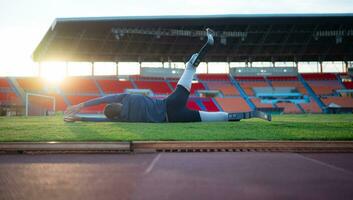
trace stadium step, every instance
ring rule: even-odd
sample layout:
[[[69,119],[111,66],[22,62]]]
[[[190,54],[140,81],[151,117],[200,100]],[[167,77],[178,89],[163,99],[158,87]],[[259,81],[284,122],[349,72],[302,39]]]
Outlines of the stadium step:
[[[237,81],[231,76],[229,76],[231,82],[238,90],[240,94],[244,99],[253,111],[254,109],[255,111],[256,107],[255,104],[251,101],[245,92]]]
[[[315,101],[320,107],[323,113],[324,111],[325,113],[325,105],[315,93],[311,87],[309,85],[304,79],[301,74],[298,74],[298,79],[304,86],[308,92],[309,94]]]
[[[23,105],[24,105],[26,100],[26,96],[25,91],[21,88],[16,79],[17,78],[11,77],[8,78],[8,83],[9,83],[13,91],[15,92],[17,96],[21,98]]]

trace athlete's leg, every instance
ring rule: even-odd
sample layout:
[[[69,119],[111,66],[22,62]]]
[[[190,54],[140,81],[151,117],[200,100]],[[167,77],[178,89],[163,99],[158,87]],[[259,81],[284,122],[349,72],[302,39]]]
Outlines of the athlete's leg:
[[[183,73],[177,84],[177,86],[173,93],[167,97],[166,101],[167,105],[167,109],[170,110],[170,109],[175,110],[181,109],[185,107],[189,96],[193,77],[196,71],[196,69],[191,63],[192,59],[196,58],[197,54],[194,54],[191,58],[186,64],[186,68]]]
[[[258,118],[266,120],[271,121],[271,115],[260,111],[240,112],[235,113],[219,112],[211,112],[199,111],[201,120],[203,122],[208,122],[227,121],[239,121],[243,119]]]

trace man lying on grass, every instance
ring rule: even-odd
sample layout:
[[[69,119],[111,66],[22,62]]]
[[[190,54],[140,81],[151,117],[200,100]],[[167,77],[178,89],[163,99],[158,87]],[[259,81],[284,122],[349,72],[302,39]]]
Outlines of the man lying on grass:
[[[197,58],[198,54],[194,54],[186,64],[186,68],[177,84],[177,86],[174,92],[166,98],[162,100],[154,99],[143,95],[129,94],[116,94],[94,99],[69,107],[65,112],[64,121],[68,122],[83,121],[91,121],[100,122],[104,121],[127,122],[153,122],[157,123],[166,122],[204,122],[227,121],[238,121],[255,117],[270,121],[271,121],[271,115],[263,112],[257,111],[233,113],[221,112],[210,112],[191,110],[186,107],[186,105],[190,92],[193,77],[196,71],[196,67],[192,64]],[[95,118],[81,117],[76,115],[82,108],[97,105],[99,104],[107,104],[105,107],[103,112],[106,118]]]

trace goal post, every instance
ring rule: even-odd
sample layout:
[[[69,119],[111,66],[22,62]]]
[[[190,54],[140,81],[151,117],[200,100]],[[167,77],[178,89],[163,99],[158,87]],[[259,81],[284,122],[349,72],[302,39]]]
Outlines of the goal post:
[[[31,93],[26,93],[26,99],[25,112],[26,116],[40,116],[47,115],[50,113],[54,113],[56,109],[56,100],[54,96],[50,96],[41,94]]]

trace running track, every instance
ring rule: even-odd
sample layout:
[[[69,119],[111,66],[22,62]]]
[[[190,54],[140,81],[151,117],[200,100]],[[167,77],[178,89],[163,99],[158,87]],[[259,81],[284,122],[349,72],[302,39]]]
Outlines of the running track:
[[[216,153],[170,153],[148,154],[86,154],[12,155],[0,155],[0,199],[115,199],[151,199],[155,200],[166,199],[271,199],[352,199],[353,195],[353,154],[346,153],[316,154],[276,153],[242,152],[218,152]]]

